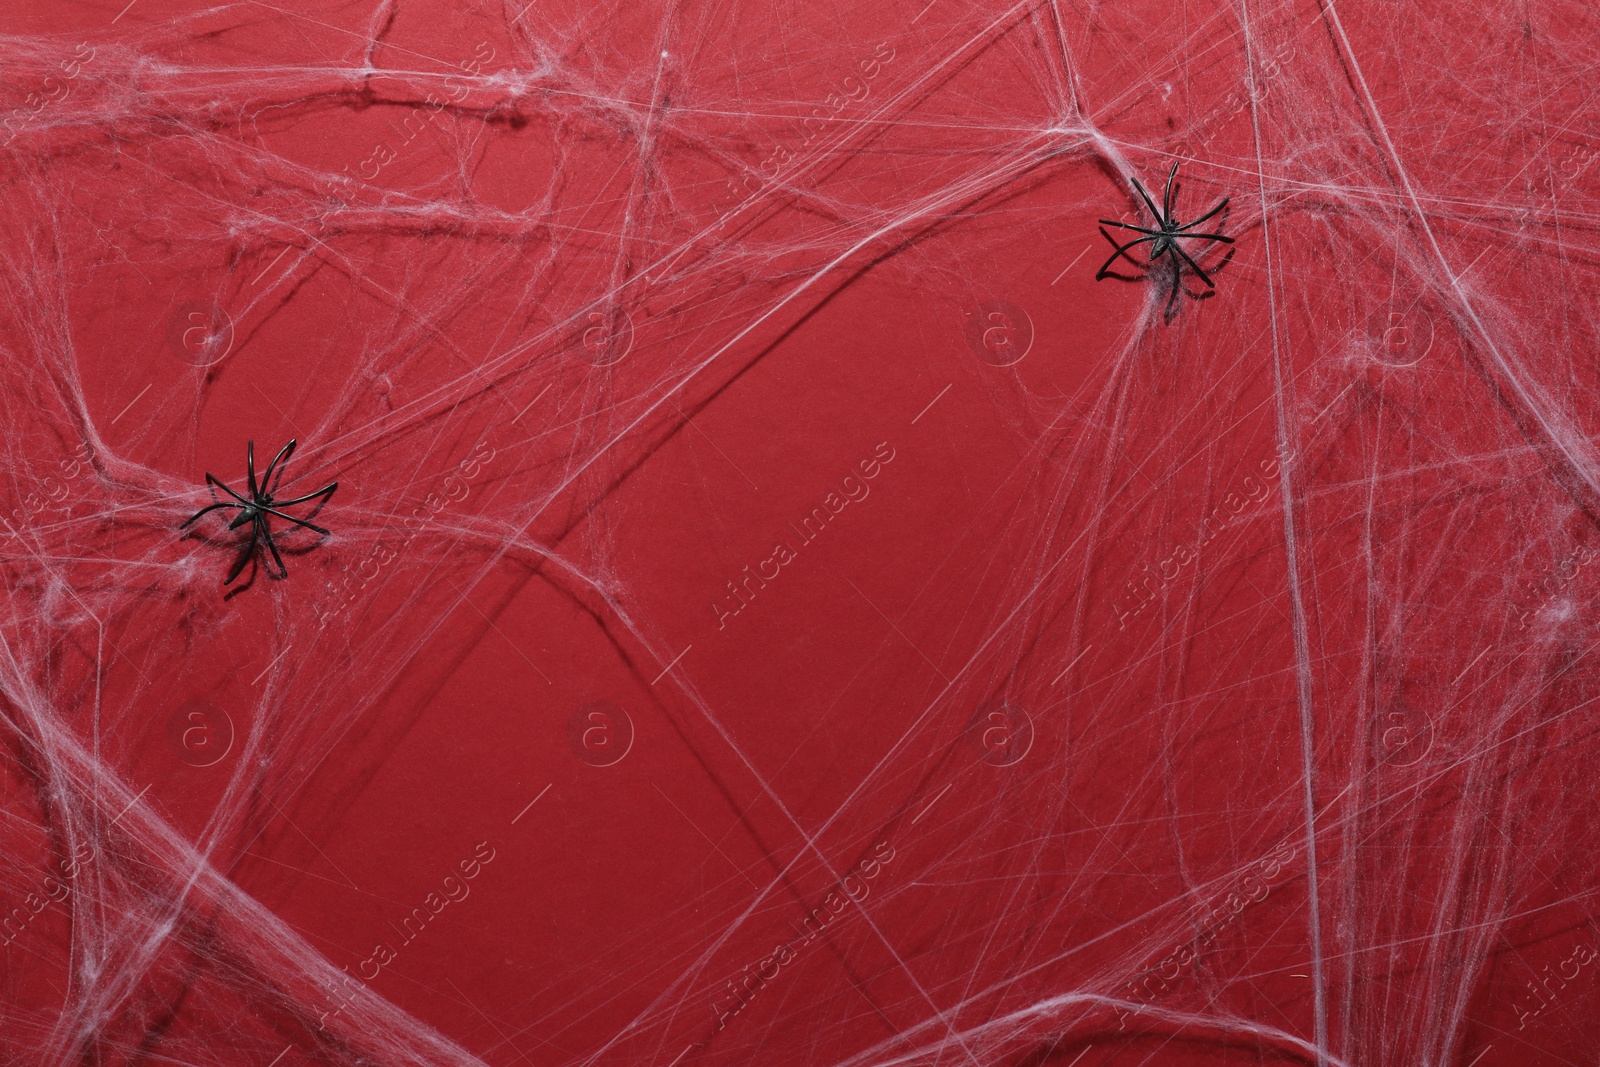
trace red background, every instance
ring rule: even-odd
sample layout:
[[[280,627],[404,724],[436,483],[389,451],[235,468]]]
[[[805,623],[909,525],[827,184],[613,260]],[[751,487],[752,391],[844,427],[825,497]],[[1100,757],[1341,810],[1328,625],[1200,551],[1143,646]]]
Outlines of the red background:
[[[1600,1047],[1595,841],[1596,334],[1600,16],[1563,0],[1477,9],[1433,3],[676,3],[16,1],[0,17],[4,576],[0,1053],[9,1064],[1258,1064],[1592,1064]],[[1183,221],[1229,197],[1211,293],[1187,270],[1171,316],[1167,274],[1099,281],[1101,217],[1148,224],[1130,178],[1159,193],[1174,161]],[[315,534],[273,524],[290,575],[221,582],[245,539],[221,511],[179,530],[212,497],[205,474],[242,488],[247,440],[264,462],[296,438],[281,496],[339,483]]]

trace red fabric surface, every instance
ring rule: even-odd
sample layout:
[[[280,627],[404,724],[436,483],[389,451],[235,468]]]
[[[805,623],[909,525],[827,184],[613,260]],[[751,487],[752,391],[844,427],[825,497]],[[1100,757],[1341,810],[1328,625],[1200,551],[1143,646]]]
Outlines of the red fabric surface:
[[[867,3],[17,0],[0,12],[3,560],[0,1056],[7,1064],[461,1064],[1504,1065],[1592,1063],[1600,1044],[1595,845],[1596,334],[1600,15],[1570,0],[1484,7],[1384,2]],[[287,578],[259,543],[236,582],[223,580],[252,537],[219,502],[294,439],[276,498],[338,489],[269,523]],[[1117,224],[1153,225],[1134,180],[1178,220],[1234,240],[1178,239],[1193,267],[1148,242],[1096,280]]]

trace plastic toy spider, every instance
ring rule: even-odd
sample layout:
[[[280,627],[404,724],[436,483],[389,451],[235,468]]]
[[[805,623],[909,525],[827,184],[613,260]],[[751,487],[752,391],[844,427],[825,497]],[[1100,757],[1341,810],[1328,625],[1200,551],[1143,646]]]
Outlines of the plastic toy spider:
[[[250,541],[224,580],[224,585],[231,584],[250,560],[258,554],[258,546],[264,544],[279,568],[276,577],[287,578],[287,569],[272,536],[267,517],[273,515],[326,536],[331,532],[306,520],[289,515],[278,509],[307,502],[322,497],[325,504],[339,485],[334,482],[315,492],[289,500],[276,500],[273,495],[276,480],[281,480],[284,468],[298,443],[292,438],[277,455],[258,482],[254,464],[253,441],[247,444],[248,497],[238,494],[207,471],[206,481],[234,499],[215,503],[203,508],[178,528],[183,529],[211,511],[224,508],[236,508],[241,512],[227,527],[231,531],[247,523],[251,524]],[[318,504],[312,515],[324,505]],[[274,574],[269,563],[268,575]]]
[[[1172,292],[1165,310],[1165,317],[1171,318],[1180,288],[1180,259],[1194,271],[1209,289],[1216,289],[1209,276],[1179,243],[1183,239],[1203,240],[1233,244],[1233,238],[1217,233],[1193,233],[1193,229],[1215,216],[1227,206],[1229,199],[1225,198],[1201,217],[1187,224],[1181,224],[1172,212],[1176,190],[1175,179],[1179,164],[1174,162],[1166,183],[1162,208],[1158,210],[1151,197],[1135,177],[1131,180],[1157,222],[1154,229],[1117,221],[1100,219],[1100,231],[1116,250],[1096,274],[1096,282],[1108,276],[1121,277],[1110,273],[1111,267],[1120,256],[1142,268],[1155,266],[1158,259],[1166,254],[1172,266]],[[1132,230],[1144,235],[1121,245],[1105,230],[1105,225]],[[1144,243],[1151,243],[1148,264],[1140,264],[1128,253],[1129,249]]]

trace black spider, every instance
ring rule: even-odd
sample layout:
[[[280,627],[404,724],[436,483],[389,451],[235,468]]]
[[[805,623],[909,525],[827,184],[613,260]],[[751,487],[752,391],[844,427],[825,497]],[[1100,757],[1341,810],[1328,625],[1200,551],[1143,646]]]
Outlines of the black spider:
[[[1131,180],[1157,222],[1154,229],[1117,221],[1100,219],[1100,231],[1116,250],[1096,274],[1097,281],[1109,276],[1121,277],[1108,272],[1119,256],[1142,268],[1147,265],[1139,264],[1127,251],[1140,244],[1151,243],[1148,266],[1153,267],[1161,256],[1167,255],[1172,265],[1173,288],[1164,314],[1171,318],[1180,287],[1180,259],[1191,267],[1209,289],[1216,288],[1210,277],[1180,245],[1179,239],[1196,239],[1233,244],[1233,238],[1217,233],[1194,233],[1190,231],[1215,216],[1227,206],[1229,199],[1225,198],[1203,216],[1187,224],[1180,224],[1173,212],[1173,202],[1176,190],[1174,183],[1179,164],[1175,161],[1167,179],[1162,209],[1158,209],[1149,195],[1136,178]],[[1105,225],[1132,230],[1146,235],[1120,245],[1105,229]]]
[[[235,499],[208,505],[178,527],[182,530],[212,510],[236,507],[241,513],[227,526],[230,531],[247,523],[251,523],[251,537],[243,552],[225,579],[224,584],[230,584],[257,553],[258,545],[264,544],[279,567],[277,577],[287,578],[287,569],[272,537],[266,515],[273,515],[326,536],[331,532],[306,520],[291,516],[278,509],[303,503],[321,497],[324,505],[339,485],[334,482],[315,492],[289,500],[274,500],[275,480],[281,480],[284,467],[297,446],[292,438],[277,455],[258,482],[254,465],[253,440],[247,446],[248,498],[234,491],[207,471],[206,481]],[[319,504],[313,515],[323,506]],[[268,564],[268,575],[273,573]]]

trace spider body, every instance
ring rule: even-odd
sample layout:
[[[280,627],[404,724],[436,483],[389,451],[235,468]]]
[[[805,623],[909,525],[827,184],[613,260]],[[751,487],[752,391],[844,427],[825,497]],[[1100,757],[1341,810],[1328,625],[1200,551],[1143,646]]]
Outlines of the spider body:
[[[1166,317],[1171,317],[1181,285],[1181,266],[1186,263],[1209,289],[1215,289],[1214,281],[1179,242],[1186,240],[1200,240],[1233,244],[1233,238],[1217,233],[1193,232],[1222,211],[1230,201],[1226,197],[1203,215],[1189,223],[1181,223],[1174,213],[1175,179],[1179,164],[1174,162],[1166,184],[1160,209],[1136,177],[1131,181],[1156,222],[1152,228],[1100,218],[1100,231],[1114,247],[1113,253],[1096,274],[1096,281],[1112,276],[1110,269],[1118,258],[1125,258],[1139,268],[1155,267],[1164,256],[1171,266],[1173,288],[1165,310]],[[1141,236],[1120,245],[1106,230],[1106,226],[1136,231]],[[1129,254],[1129,249],[1149,243],[1148,264],[1141,264]]]
[[[233,498],[206,506],[179,526],[182,530],[213,510],[228,508],[238,509],[239,513],[227,526],[230,531],[249,524],[251,528],[250,541],[224,580],[225,585],[232,583],[263,544],[277,565],[276,577],[287,578],[287,569],[272,536],[267,516],[274,516],[326,536],[331,531],[280,510],[320,498],[324,505],[339,485],[334,482],[312,493],[280,501],[274,495],[284,469],[297,444],[292,438],[280,451],[258,480],[254,463],[253,440],[247,444],[247,496],[239,494],[207,471],[206,482]],[[267,567],[269,575],[273,574],[270,562]]]

